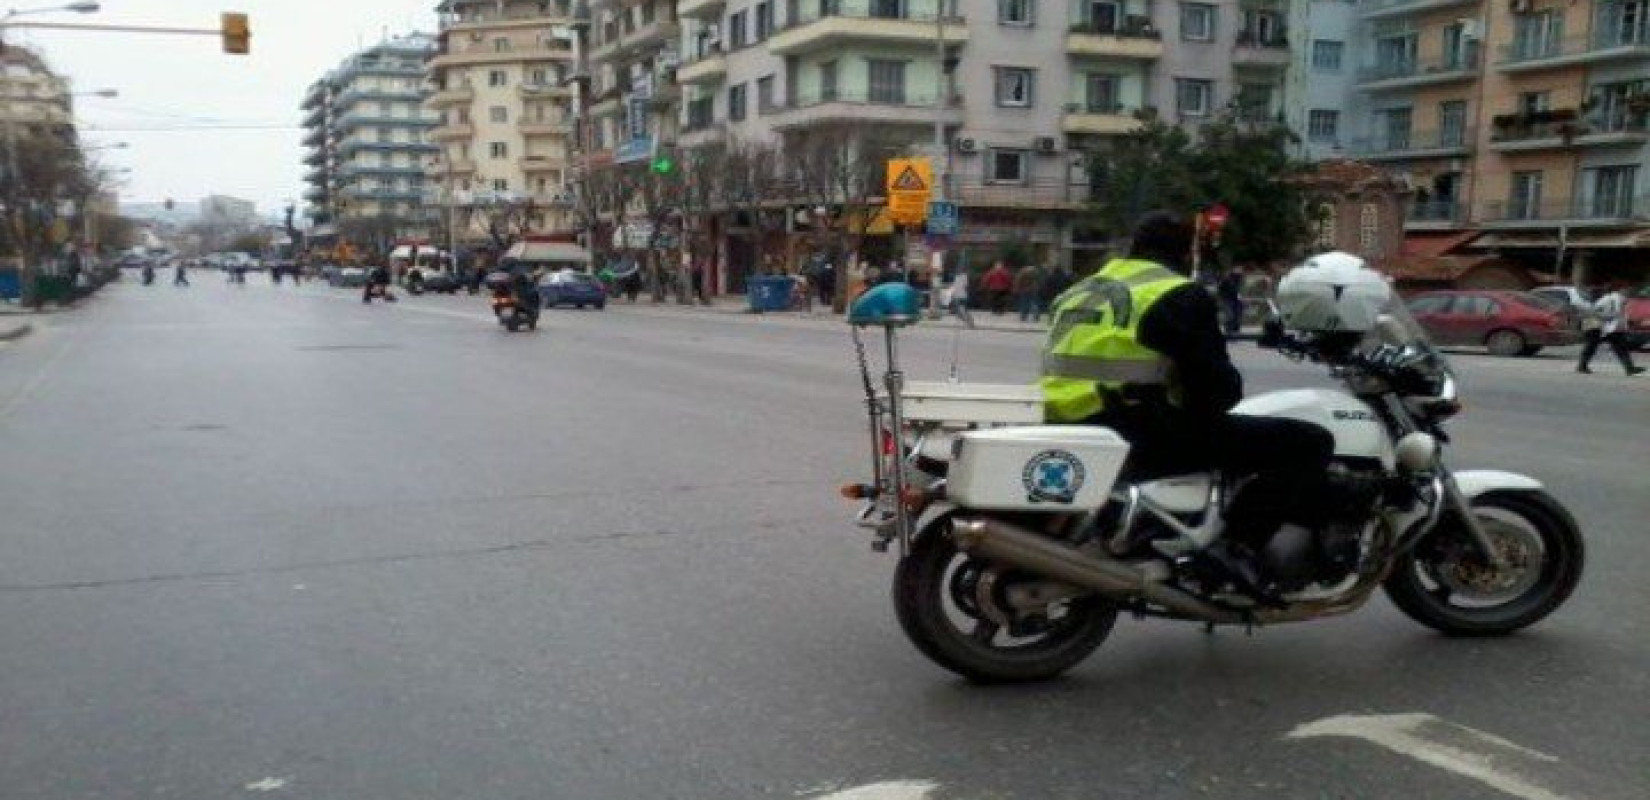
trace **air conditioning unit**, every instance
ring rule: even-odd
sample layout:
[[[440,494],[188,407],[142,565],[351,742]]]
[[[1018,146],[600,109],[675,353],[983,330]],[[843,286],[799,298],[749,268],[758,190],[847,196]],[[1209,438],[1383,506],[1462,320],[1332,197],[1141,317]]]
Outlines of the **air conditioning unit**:
[[[958,153],[974,153],[977,149],[977,143],[975,139],[971,138],[959,138],[955,140],[955,148]]]
[[[1047,136],[1037,137],[1034,141],[1034,148],[1038,153],[1049,154],[1057,152],[1057,142],[1055,137]]]

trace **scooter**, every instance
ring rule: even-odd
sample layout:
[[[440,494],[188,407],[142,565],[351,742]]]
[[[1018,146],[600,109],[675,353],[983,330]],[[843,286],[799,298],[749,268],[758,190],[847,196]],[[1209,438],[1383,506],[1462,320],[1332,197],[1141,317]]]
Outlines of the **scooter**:
[[[1277,598],[1255,598],[1206,550],[1223,536],[1228,499],[1241,488],[1240,478],[1206,472],[1143,481],[1126,476],[1129,443],[1104,426],[1042,425],[1043,403],[1037,387],[907,382],[898,362],[897,332],[922,316],[915,291],[901,283],[879,286],[857,300],[850,316],[868,413],[873,477],[842,488],[843,496],[864,503],[856,523],[872,532],[876,551],[898,546],[893,592],[897,621],[919,651],[944,668],[979,682],[1043,680],[1072,668],[1104,643],[1120,614],[1248,628],[1353,613],[1380,588],[1410,618],[1447,634],[1500,636],[1538,622],[1563,605],[1580,581],[1584,560],[1583,536],[1571,514],[1535,478],[1496,470],[1454,470],[1446,463],[1444,422],[1462,409],[1450,366],[1382,283],[1389,300],[1354,330],[1338,329],[1343,316],[1335,307],[1356,298],[1350,283],[1332,275],[1318,288],[1331,312],[1317,315],[1330,323],[1291,330],[1271,324],[1263,344],[1290,358],[1321,364],[1346,390],[1304,389],[1260,394],[1237,405],[1235,413],[1307,420],[1331,431],[1336,444],[1329,482],[1336,515],[1318,530],[1286,524],[1259,556],[1277,583]],[[887,365],[880,388],[873,382],[862,329],[883,328]]]
[[[532,297],[522,297],[513,284],[513,278],[509,273],[497,272],[488,277],[487,282],[492,294],[491,305],[498,322],[510,332],[515,332],[524,326],[530,330],[535,330],[541,311]]]

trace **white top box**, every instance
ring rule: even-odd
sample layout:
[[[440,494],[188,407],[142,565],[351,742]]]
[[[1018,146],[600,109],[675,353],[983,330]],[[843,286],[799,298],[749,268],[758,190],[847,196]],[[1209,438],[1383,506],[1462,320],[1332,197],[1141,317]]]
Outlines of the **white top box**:
[[[1044,398],[1040,387],[1034,385],[933,382],[912,381],[902,391],[905,421],[912,423],[958,427],[987,427],[1009,425],[1038,425],[1044,421]]]

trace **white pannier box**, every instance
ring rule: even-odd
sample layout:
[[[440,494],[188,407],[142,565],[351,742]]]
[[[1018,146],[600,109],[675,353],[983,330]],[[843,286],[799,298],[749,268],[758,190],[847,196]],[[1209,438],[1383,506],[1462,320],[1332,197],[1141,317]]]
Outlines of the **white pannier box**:
[[[902,390],[904,418],[907,423],[951,427],[984,427],[1004,425],[1038,425],[1044,419],[1044,398],[1040,387],[1033,385],[932,382],[911,381]]]
[[[1094,510],[1104,505],[1129,452],[1129,444],[1109,428],[1095,426],[1048,426],[995,428],[959,434],[947,482],[947,498],[965,508],[1066,513]]]

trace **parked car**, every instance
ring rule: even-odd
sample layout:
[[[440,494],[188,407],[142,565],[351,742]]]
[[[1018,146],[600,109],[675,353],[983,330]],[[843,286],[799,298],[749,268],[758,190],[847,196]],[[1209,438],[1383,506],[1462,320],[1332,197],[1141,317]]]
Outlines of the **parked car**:
[[[1574,309],[1579,313],[1584,313],[1590,309],[1595,298],[1590,291],[1585,288],[1567,285],[1551,285],[1538,287],[1530,290],[1531,294],[1556,300]]]
[[[600,281],[588,273],[569,270],[562,270],[545,275],[539,282],[539,290],[544,308],[552,308],[561,305],[572,305],[579,309],[589,305],[599,310],[605,308],[606,291]]]
[[[1408,299],[1408,309],[1436,343],[1445,346],[1484,346],[1493,354],[1503,356],[1532,356],[1544,347],[1572,345],[1581,341],[1580,316],[1562,301],[1524,292],[1502,291],[1439,291],[1420,294]]]
[[[1626,337],[1628,346],[1641,350],[1650,348],[1650,284],[1628,293],[1625,309],[1626,325]]]

